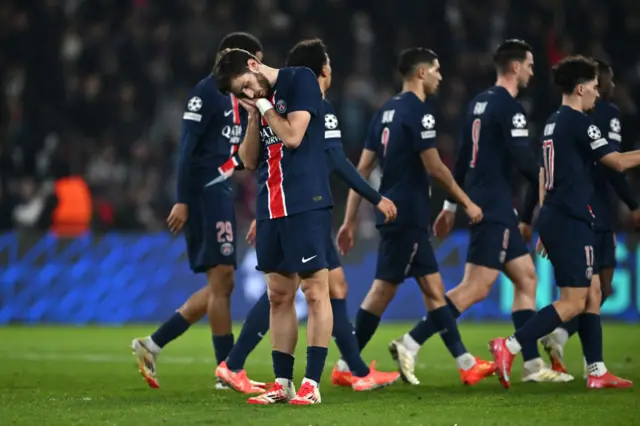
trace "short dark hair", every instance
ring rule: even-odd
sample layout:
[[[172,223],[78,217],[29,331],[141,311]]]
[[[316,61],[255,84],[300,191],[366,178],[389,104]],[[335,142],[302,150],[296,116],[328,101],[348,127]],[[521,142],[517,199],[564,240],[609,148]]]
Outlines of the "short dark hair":
[[[398,70],[404,79],[408,77],[415,71],[416,66],[422,63],[433,63],[438,57],[436,53],[433,50],[421,47],[414,47],[412,48],[408,48],[402,51],[399,56],[398,66]]]
[[[595,58],[591,60],[597,64],[597,70],[598,74],[612,73],[612,68],[609,63],[604,60]]]
[[[571,94],[577,85],[593,80],[597,77],[597,63],[583,56],[570,56],[563,59],[557,64],[552,69],[554,83],[560,88],[563,94]]]
[[[221,41],[218,47],[218,52],[221,52],[226,49],[240,49],[245,50],[254,55],[263,51],[263,47],[260,41],[254,35],[244,32],[233,32],[226,35]]]
[[[246,50],[234,48],[235,49],[226,49],[219,53],[213,71],[213,76],[216,78],[218,89],[221,93],[226,94],[230,93],[231,80],[234,78],[244,74],[249,71],[248,62],[251,58],[258,62],[259,62],[255,56]]]
[[[507,39],[498,46],[493,55],[493,61],[498,71],[502,73],[507,72],[510,63],[514,61],[521,62],[525,60],[528,52],[532,52],[533,50],[529,44],[523,40],[517,39]]]
[[[327,54],[326,47],[320,38],[299,41],[288,53],[286,60],[286,66],[291,67],[305,67],[309,68],[315,73],[316,77],[321,77],[323,66],[327,64]]]

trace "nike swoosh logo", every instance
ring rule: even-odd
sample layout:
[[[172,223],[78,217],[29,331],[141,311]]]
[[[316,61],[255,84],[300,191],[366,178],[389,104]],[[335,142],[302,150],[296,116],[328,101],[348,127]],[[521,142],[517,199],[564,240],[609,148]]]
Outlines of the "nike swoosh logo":
[[[302,260],[302,263],[306,263],[317,257],[317,255],[315,255],[309,258],[304,258],[303,256]]]
[[[232,114],[233,113],[233,109],[226,111],[224,111],[224,116],[226,117]]]

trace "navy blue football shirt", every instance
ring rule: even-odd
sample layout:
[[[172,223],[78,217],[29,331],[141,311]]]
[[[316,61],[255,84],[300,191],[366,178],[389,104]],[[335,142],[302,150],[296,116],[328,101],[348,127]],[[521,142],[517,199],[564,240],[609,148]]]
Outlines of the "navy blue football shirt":
[[[389,224],[384,225],[384,216],[376,210],[377,226],[406,226],[430,229],[429,205],[430,201],[430,181],[420,156],[423,151],[436,148],[436,120],[431,102],[423,102],[412,92],[404,92],[387,101],[375,115],[371,122],[365,144],[365,149],[375,152],[382,168],[382,176],[379,192],[394,202],[398,210],[397,219]]]
[[[236,154],[243,135],[243,128],[242,123],[246,121],[246,114],[240,109],[236,97],[220,94],[213,76],[208,76],[199,82],[190,93],[183,115],[180,136],[181,140],[178,156],[178,202],[184,202],[188,192],[201,189],[208,183],[220,178],[221,174],[229,175],[240,163]]]
[[[546,124],[543,132],[541,156],[543,166],[545,170],[545,185],[546,195],[544,203],[555,207],[572,217],[590,223],[594,223],[594,215],[590,205],[593,193],[593,162],[615,151],[614,147],[610,144],[596,125],[592,123],[590,117],[583,113],[567,106],[561,106],[558,111],[551,115]]]
[[[256,219],[274,219],[308,211],[330,207],[333,205],[330,189],[329,175],[325,158],[325,122],[322,103],[322,94],[316,77],[310,69],[303,67],[287,67],[279,70],[271,101],[276,112],[282,116],[298,111],[308,111],[311,116],[306,132],[299,146],[295,149],[288,149],[262,118],[260,126],[261,151],[258,172],[259,190],[257,200]]]
[[[459,186],[463,188],[473,202],[482,208],[484,221],[508,224],[518,219],[514,210],[513,195],[515,191],[514,182],[515,170],[519,169],[533,185],[538,179],[538,162],[529,145],[529,135],[526,115],[524,109],[503,86],[494,86],[480,93],[470,102],[462,124],[459,141],[459,150],[454,170],[454,176]]]

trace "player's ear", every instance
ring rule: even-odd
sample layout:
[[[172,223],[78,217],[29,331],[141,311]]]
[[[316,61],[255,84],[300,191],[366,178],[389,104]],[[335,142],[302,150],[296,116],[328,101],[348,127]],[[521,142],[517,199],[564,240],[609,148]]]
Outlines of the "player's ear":
[[[329,65],[326,64],[322,66],[321,72],[321,76],[326,78],[327,77],[328,77],[330,72],[330,68]]]
[[[259,62],[252,58],[249,58],[247,62],[248,69],[253,72],[258,72],[259,70]]]

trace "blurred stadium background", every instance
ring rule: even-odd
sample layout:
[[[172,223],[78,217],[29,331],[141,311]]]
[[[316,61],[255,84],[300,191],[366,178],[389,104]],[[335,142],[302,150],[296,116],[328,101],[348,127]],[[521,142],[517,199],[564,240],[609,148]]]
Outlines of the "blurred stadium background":
[[[165,230],[165,219],[174,200],[174,167],[181,113],[188,90],[211,69],[217,43],[227,31],[248,30],[263,40],[267,65],[282,66],[285,52],[299,39],[320,36],[328,46],[335,75],[329,97],[339,113],[346,151],[357,162],[370,115],[381,103],[400,88],[394,71],[396,54],[402,47],[425,45],[439,53],[445,78],[439,97],[439,150],[450,167],[454,160],[459,116],[472,94],[494,82],[490,52],[504,37],[522,37],[535,47],[535,82],[521,96],[535,134],[560,98],[549,82],[549,68],[566,54],[577,52],[607,59],[612,63],[617,79],[616,101],[623,113],[623,149],[638,148],[638,107],[640,98],[640,42],[640,13],[635,0],[527,0],[435,0],[431,1],[341,0],[14,0],[0,4],[0,318],[0,323],[99,323],[156,322],[165,318],[203,281],[188,271],[182,238],[172,239]],[[629,233],[626,207],[620,205],[617,218],[619,267],[615,277],[615,292],[602,310],[606,316],[630,322],[640,321],[640,253],[637,234]],[[353,314],[374,276],[375,234],[370,207],[362,207],[358,249],[344,261],[350,286],[350,309]],[[254,251],[241,244],[232,316],[238,321],[265,289],[261,276],[254,271]],[[457,233],[437,245],[447,287],[456,285],[462,274],[467,238],[463,217]],[[467,314],[474,319],[508,319],[510,312],[511,286],[503,279],[487,301]],[[253,215],[255,181],[251,173],[235,173],[239,229],[245,229]],[[405,286],[385,319],[412,320],[425,314],[415,286]],[[549,263],[539,260],[539,303],[546,304],[556,294]],[[58,184],[70,175],[86,183],[89,193],[62,193]],[[341,222],[347,190],[344,185],[334,181],[335,223]],[[82,229],[62,232],[56,220],[66,214],[84,218]],[[433,213],[440,209],[443,194],[434,187]],[[640,195],[640,175],[637,170],[629,175],[636,192]],[[78,238],[57,238],[52,229],[63,233],[83,231]],[[71,197],[71,207],[60,212],[60,196]],[[302,302],[299,316],[306,316]]]

